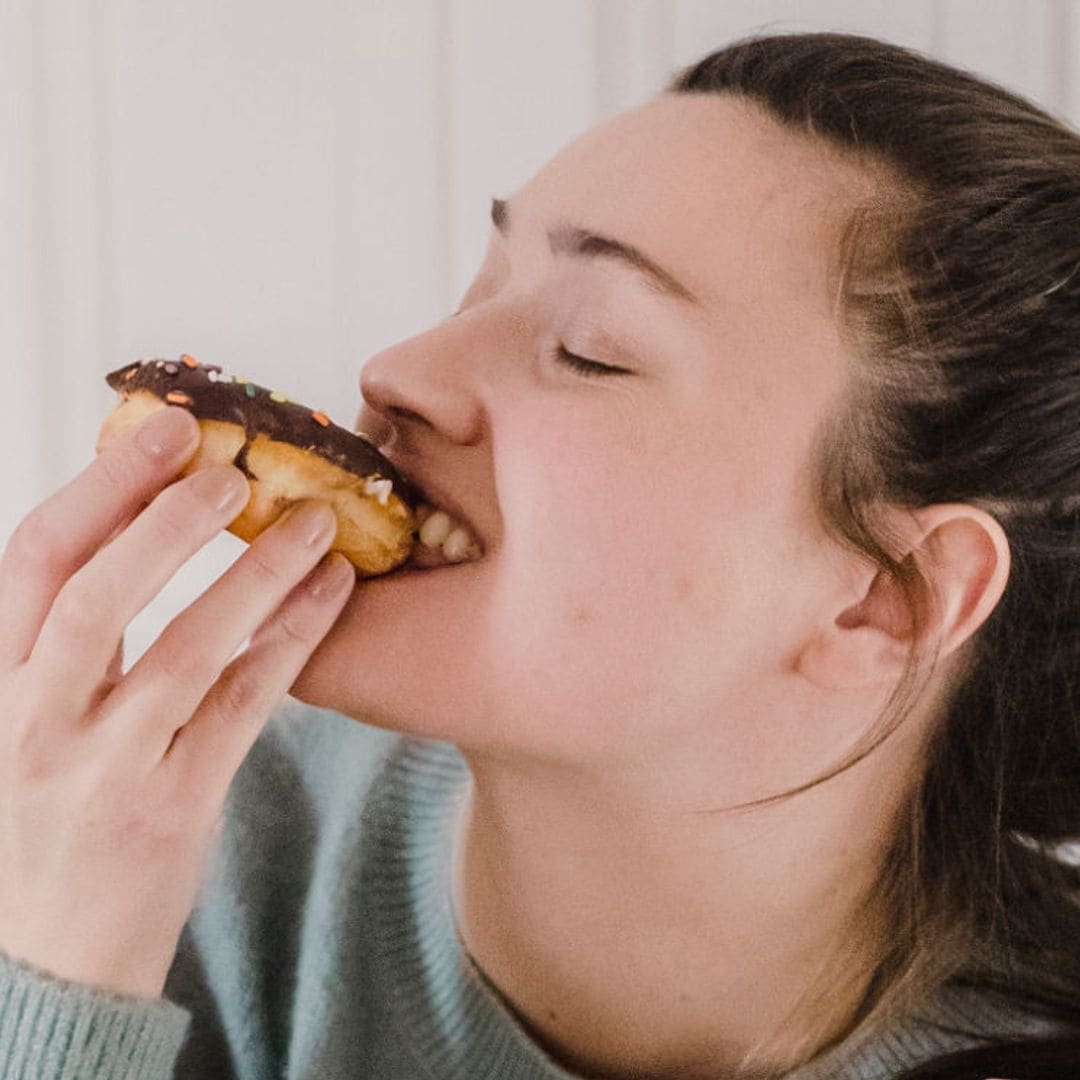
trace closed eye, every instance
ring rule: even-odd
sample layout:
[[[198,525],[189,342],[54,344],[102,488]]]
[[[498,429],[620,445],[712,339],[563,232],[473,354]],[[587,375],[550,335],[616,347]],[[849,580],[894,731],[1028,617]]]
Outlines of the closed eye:
[[[567,350],[563,345],[559,344],[554,350],[554,357],[558,362],[580,374],[590,377],[597,377],[619,375],[631,375],[634,373],[628,369],[614,365],[607,364],[577,355]]]

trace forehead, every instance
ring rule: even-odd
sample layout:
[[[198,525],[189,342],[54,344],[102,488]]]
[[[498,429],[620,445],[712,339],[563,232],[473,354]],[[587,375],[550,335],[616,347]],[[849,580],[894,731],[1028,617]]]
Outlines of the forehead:
[[[823,142],[782,127],[759,106],[743,98],[706,94],[665,94],[588,131],[570,144],[513,197],[515,208],[537,223],[567,222],[635,244],[672,272],[715,312],[778,295],[831,315],[834,301],[837,240],[853,204],[871,198],[875,183],[869,172],[843,160]]]

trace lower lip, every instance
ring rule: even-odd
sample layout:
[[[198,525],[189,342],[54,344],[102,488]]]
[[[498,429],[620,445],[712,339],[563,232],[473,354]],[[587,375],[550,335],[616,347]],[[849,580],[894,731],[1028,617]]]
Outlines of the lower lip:
[[[434,573],[449,571],[463,571],[471,567],[476,567],[483,559],[454,563],[444,563],[434,566],[421,566],[406,564],[390,572],[358,581],[358,587],[368,587],[381,581],[394,581],[417,576],[423,576],[428,577]]]
[[[357,619],[368,626],[381,626],[385,620],[395,621],[404,617],[411,617],[414,612],[424,612],[424,620],[453,618],[463,612],[463,592],[475,587],[480,579],[479,563],[475,561],[425,569],[404,567],[385,574],[358,580],[341,613],[346,621]]]

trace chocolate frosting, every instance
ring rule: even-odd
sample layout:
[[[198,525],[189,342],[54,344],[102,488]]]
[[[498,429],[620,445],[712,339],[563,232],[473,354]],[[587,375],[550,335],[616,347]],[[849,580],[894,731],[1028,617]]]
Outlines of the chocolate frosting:
[[[368,440],[331,422],[325,414],[292,402],[283,395],[241,378],[224,374],[219,366],[201,364],[185,354],[178,360],[138,360],[106,375],[107,383],[122,396],[138,391],[150,392],[167,403],[186,408],[198,419],[214,420],[242,425],[249,443],[258,433],[311,452],[359,476],[392,480],[394,493],[413,510],[419,500],[414,490]],[[236,465],[244,469],[243,450]]]

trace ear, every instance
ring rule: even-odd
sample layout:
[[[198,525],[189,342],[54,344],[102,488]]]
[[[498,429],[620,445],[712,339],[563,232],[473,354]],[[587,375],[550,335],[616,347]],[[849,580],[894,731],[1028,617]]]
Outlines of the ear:
[[[854,589],[849,581],[829,602],[811,639],[800,650],[795,665],[801,674],[822,689],[842,690],[893,685],[902,673],[914,640],[943,659],[967,642],[996,606],[1004,590],[1010,567],[1009,545],[1001,525],[986,512],[965,504],[944,504],[891,514],[890,522],[902,544],[898,559],[911,562],[917,576],[918,604],[913,613],[898,580],[884,571],[864,568],[856,572]]]

